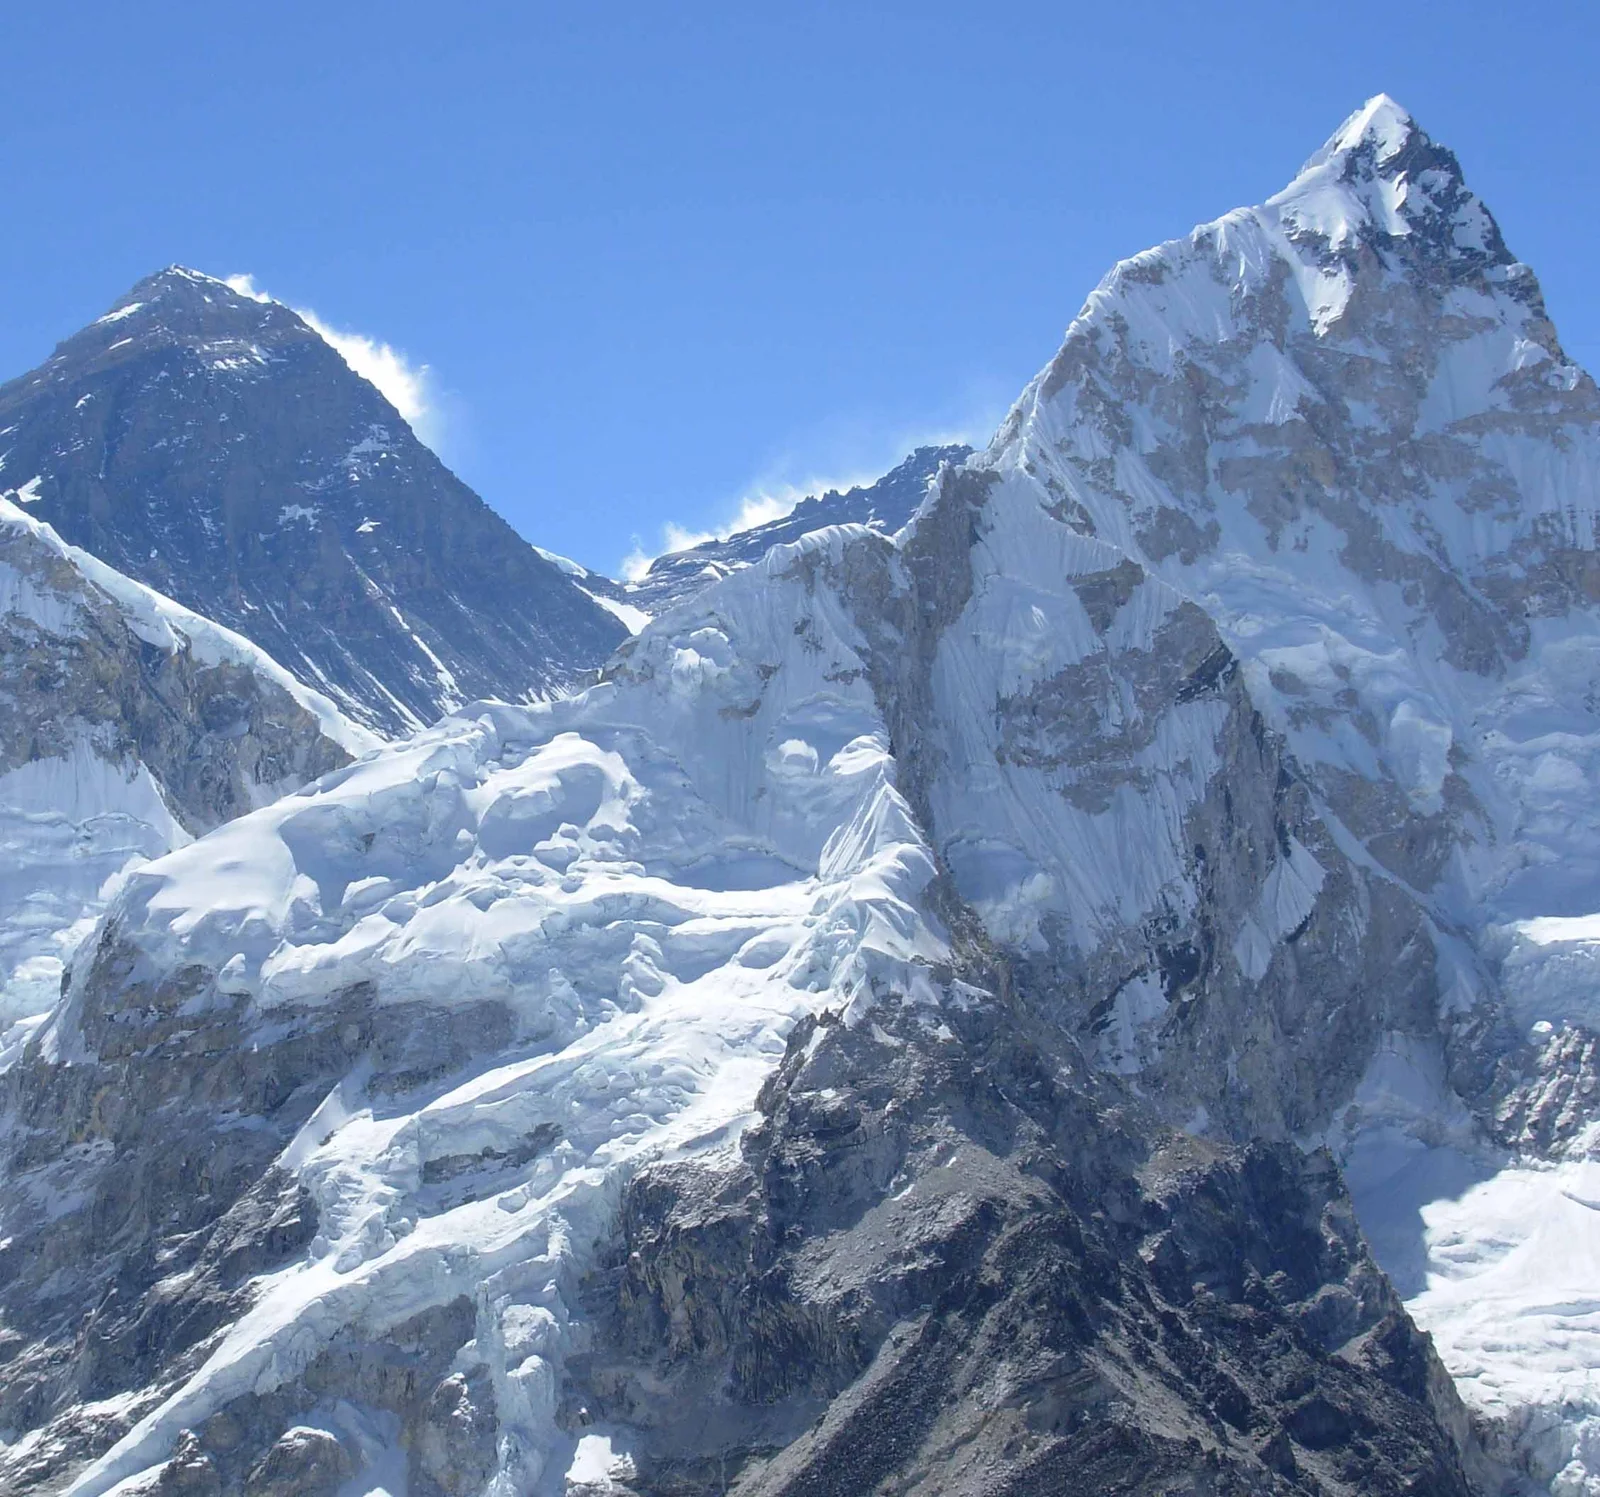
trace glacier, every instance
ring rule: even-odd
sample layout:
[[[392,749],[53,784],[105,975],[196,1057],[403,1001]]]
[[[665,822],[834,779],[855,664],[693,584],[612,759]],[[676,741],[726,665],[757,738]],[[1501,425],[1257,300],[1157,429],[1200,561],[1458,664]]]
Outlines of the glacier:
[[[748,1117],[795,1021],[827,1003],[866,1013],[886,983],[934,996],[918,969],[942,958],[944,941],[917,906],[933,864],[893,782],[881,725],[843,617],[811,614],[804,589],[771,585],[786,563],[782,548],[719,594],[717,615],[644,636],[620,679],[549,707],[476,706],[130,874],[107,926],[137,931],[139,967],[202,966],[217,976],[171,1010],[179,1026],[221,1009],[249,1013],[240,1044],[270,1046],[272,1031],[366,990],[374,1003],[451,1010],[476,1023],[490,1004],[508,1027],[491,1051],[397,1106],[369,1061],[352,1067],[277,1154],[275,1165],[311,1193],[320,1229],[302,1259],[259,1283],[254,1303],[193,1375],[162,1397],[69,1490],[99,1495],[167,1459],[175,1439],[240,1394],[293,1378],[337,1331],[355,1323],[380,1328],[469,1293],[480,1302],[474,1348],[495,1379],[506,1480],[522,1490],[555,1461],[593,1461],[553,1425],[562,1356],[572,1337],[571,1288],[616,1207],[619,1180],[640,1158],[724,1147]],[[94,964],[78,964],[71,989],[37,1037],[44,1060],[69,1065],[95,1058]],[[762,658],[779,659],[803,615],[814,647],[764,679]],[[541,1135],[550,1142],[531,1163],[521,1145]],[[21,1464],[33,1450],[26,1440],[0,1457]],[[840,546],[843,531],[802,543]]]

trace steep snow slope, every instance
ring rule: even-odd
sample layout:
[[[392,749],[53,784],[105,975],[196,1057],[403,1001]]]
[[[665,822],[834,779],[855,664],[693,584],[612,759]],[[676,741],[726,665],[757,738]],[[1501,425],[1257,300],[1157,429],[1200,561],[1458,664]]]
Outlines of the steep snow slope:
[[[376,745],[376,741],[245,640],[173,603],[61,541],[49,527],[0,499],[0,791],[0,1022],[43,1013],[56,999],[64,963],[100,911],[108,888],[129,865],[161,854]]]
[[[1593,1212],[1572,1205],[1595,1121],[1593,911],[1600,909],[1600,560],[1600,394],[1562,352],[1530,269],[1514,260],[1455,160],[1382,96],[1351,117],[1284,192],[1119,265],[1096,290],[975,471],[973,595],[941,644],[932,686],[943,719],[964,725],[928,795],[936,848],[992,927],[1080,1001],[1107,1057],[1178,1111],[1233,1131],[1263,1126],[1263,1094],[1296,1134],[1338,1145],[1379,1248],[1416,1308],[1479,1407],[1529,1424],[1533,1469],[1563,1492],[1593,1478],[1597,1403],[1588,1297],[1554,1289],[1600,1249]],[[1214,626],[1256,712],[1287,749],[1276,773],[1315,809],[1326,841],[1284,827],[1269,882],[1249,914],[1218,900],[1216,848],[1191,836],[1212,739],[1193,708],[1151,721],[1138,676],[1186,607]],[[1364,971],[1346,1006],[1298,955],[1326,920],[1332,847],[1363,871],[1365,891],[1344,907]],[[1187,803],[1107,794],[1093,778],[1106,754],[1195,767]],[[1291,960],[1294,980],[1266,1007],[1309,1005],[1315,1025],[1286,1052],[1249,1017]],[[1074,603],[1055,583],[1093,569],[1096,592]],[[1172,925],[1186,944],[1178,985],[1169,981]],[[1275,1047],[1290,1065],[1263,1087]],[[1195,1024],[1184,990],[1213,1009]]]
[[[1353,117],[1282,194],[1118,266],[1091,298],[1056,357],[1017,405],[987,462],[1011,481],[1047,491],[1071,530],[1110,543],[1205,607],[1242,663],[1253,695],[1342,819],[1380,865],[1429,898],[1451,922],[1588,912],[1599,874],[1594,803],[1579,792],[1594,773],[1596,511],[1600,504],[1600,400],[1592,380],[1564,357],[1529,269],[1513,260],[1486,208],[1466,189],[1455,161],[1382,97]]]
[[[290,308],[240,294],[222,281],[175,266],[138,284],[107,314],[62,343],[41,367],[0,387],[0,485],[73,544],[248,638],[348,714],[383,733],[410,730],[477,696],[528,699],[567,689],[597,667],[628,631],[615,617],[521,539],[421,443],[386,399]]]

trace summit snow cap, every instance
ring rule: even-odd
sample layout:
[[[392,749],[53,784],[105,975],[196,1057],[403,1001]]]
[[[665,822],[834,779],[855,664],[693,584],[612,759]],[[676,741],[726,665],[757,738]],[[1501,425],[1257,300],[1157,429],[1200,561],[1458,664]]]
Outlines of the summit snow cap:
[[[1345,156],[1371,146],[1373,159],[1379,167],[1391,161],[1400,154],[1417,129],[1409,112],[1389,95],[1380,92],[1351,114],[1302,168],[1301,176],[1323,165],[1336,156]]]
[[[1357,241],[1377,247],[1386,241],[1409,240],[1408,251],[1427,261],[1455,260],[1474,267],[1512,263],[1493,217],[1467,186],[1455,154],[1436,144],[1397,101],[1380,93],[1354,112],[1308,161],[1291,184],[1266,202],[1288,229],[1315,232],[1336,252]]]

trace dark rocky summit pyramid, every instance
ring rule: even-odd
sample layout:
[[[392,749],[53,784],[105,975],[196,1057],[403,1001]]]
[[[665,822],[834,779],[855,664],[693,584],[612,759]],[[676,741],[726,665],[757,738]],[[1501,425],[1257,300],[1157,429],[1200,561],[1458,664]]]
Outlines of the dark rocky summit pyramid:
[[[107,314],[65,341],[41,367],[0,387],[0,482],[62,536],[139,581],[244,635],[355,717],[388,733],[413,728],[475,697],[534,698],[565,690],[604,659],[626,630],[522,539],[418,440],[388,400],[289,307],[239,294],[221,281],[175,266],[140,283]]]

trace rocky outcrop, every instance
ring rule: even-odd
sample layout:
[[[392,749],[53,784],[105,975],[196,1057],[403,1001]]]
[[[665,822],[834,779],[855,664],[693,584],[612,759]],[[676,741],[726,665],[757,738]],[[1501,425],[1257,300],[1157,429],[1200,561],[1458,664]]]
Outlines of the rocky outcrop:
[[[1464,1493],[1471,1490],[1455,1440],[1466,1420],[1447,1378],[1366,1252],[1332,1160],[1264,1144],[1237,1151],[1162,1132],[1118,1086],[1100,1084],[1053,1030],[991,1004],[960,1012],[938,1036],[904,1012],[867,1032],[827,1016],[798,1030],[735,1163],[657,1165],[629,1186],[614,1265],[591,1285],[602,1350],[573,1364],[570,1416],[630,1432],[611,1492],[808,1494],[997,1492]]]
[[[219,280],[175,267],[139,283],[106,315],[61,344],[43,366],[0,387],[6,483],[35,516],[112,567],[245,636],[352,716],[383,733],[412,729],[475,697],[535,698],[568,689],[601,662],[627,631],[615,618],[519,537],[425,447],[384,397],[292,309],[243,295]]]

